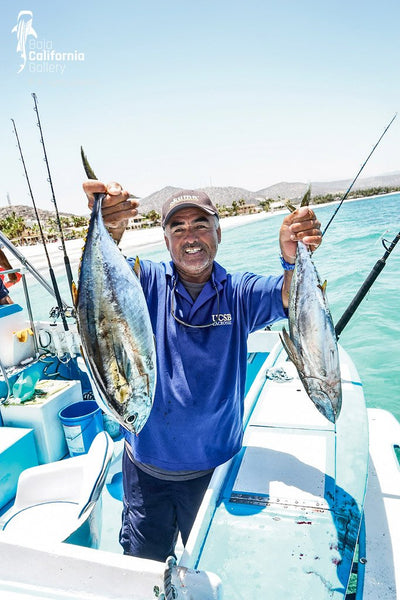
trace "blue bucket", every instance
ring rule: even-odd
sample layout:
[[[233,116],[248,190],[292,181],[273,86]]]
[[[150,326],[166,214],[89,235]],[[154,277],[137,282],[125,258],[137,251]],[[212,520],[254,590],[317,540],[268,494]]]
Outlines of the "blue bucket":
[[[103,431],[103,422],[102,413],[96,402],[87,400],[74,403],[63,408],[59,413],[59,417],[64,429],[64,433],[70,456],[75,456],[87,453],[93,440],[99,432]]]

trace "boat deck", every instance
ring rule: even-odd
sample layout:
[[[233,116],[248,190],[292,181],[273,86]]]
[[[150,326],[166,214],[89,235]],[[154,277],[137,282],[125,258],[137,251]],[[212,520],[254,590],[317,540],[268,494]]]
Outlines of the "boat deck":
[[[249,376],[245,409],[246,432],[242,451],[231,461],[217,469],[186,549],[179,548],[180,566],[215,574],[222,579],[223,598],[242,600],[268,597],[277,600],[296,598],[343,599],[347,582],[346,569],[352,557],[361,516],[364,488],[357,471],[365,468],[367,457],[367,423],[360,382],[351,367],[342,371],[344,390],[352,393],[352,402],[344,406],[336,429],[319,414],[299,386],[293,366],[285,362],[285,371],[291,379],[279,381],[279,370],[283,354],[266,343],[262,334],[253,338],[250,349]],[[0,568],[0,595],[14,600],[80,598],[149,600],[153,595],[154,584],[162,585],[164,564],[123,556],[118,540],[122,507],[122,487],[121,460],[123,440],[115,442],[115,456],[102,493],[103,525],[100,548],[96,550],[65,544],[35,547],[0,535],[0,548],[3,558]],[[394,448],[400,446],[400,425],[391,414],[376,409],[369,409],[370,447],[369,481],[365,509],[367,537],[367,557],[364,594],[356,600],[394,600],[400,596],[400,471]],[[346,542],[343,546],[343,524],[345,515],[335,509],[346,504],[354,516],[355,530],[346,530]],[[220,598],[216,591],[214,595],[194,595],[193,598]],[[352,456],[352,467],[346,457]]]
[[[391,413],[381,409],[368,409],[370,449],[369,478],[365,506],[366,532],[366,567],[364,593],[363,600],[394,600],[400,597],[400,470],[395,451],[400,445],[400,424]]]

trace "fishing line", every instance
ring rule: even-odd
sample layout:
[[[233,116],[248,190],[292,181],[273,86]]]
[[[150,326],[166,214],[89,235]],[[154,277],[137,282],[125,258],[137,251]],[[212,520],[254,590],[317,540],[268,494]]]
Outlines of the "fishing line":
[[[41,237],[47,261],[50,277],[51,279],[59,313],[61,317],[65,331],[69,330],[68,324],[65,317],[64,308],[57,282],[48,252],[46,242],[41,223],[37,209],[28,174],[19,139],[14,119],[11,119],[17,141],[21,161],[23,166],[24,172],[33,206]]]
[[[383,269],[389,256],[394,249],[396,245],[400,240],[400,231],[390,243],[387,240],[383,239],[382,244],[385,249],[384,255],[376,262],[371,271],[338,322],[335,327],[336,338],[338,339],[340,335],[364,298]]]
[[[333,220],[343,203],[345,199],[346,199],[358,178],[367,163],[377,147],[397,116],[396,112],[393,117],[382,133],[378,140],[373,147],[367,158],[361,166],[358,172],[345,193],[336,209],[327,224],[323,232],[322,231],[322,236],[324,236],[329,226]]]
[[[37,126],[39,127],[40,135],[40,141],[43,147],[44,161],[46,165],[48,176],[47,180],[50,186],[52,197],[52,201],[55,207],[56,219],[60,235],[64,258],[64,263],[70,290],[72,295],[72,287],[73,277],[69,259],[66,248],[63,230],[58,210],[54,189],[44,140],[44,138],[37,103],[37,97],[35,93],[31,93],[34,101],[34,110],[37,116]]]

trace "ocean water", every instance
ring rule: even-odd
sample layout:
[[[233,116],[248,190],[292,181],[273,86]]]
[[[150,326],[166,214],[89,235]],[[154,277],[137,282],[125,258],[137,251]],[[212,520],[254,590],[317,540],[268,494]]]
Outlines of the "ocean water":
[[[364,391],[368,407],[376,407],[390,410],[400,421],[400,242],[388,259],[384,269],[340,337],[340,343],[352,356],[364,385]],[[327,292],[333,319],[336,323],[384,251],[382,238],[390,242],[400,230],[400,193],[383,196],[345,202],[325,234],[323,243],[313,257],[322,280],[327,279]],[[280,273],[278,233],[282,218],[281,214],[224,231],[217,260],[229,270],[247,270],[262,274]],[[48,319],[49,309],[56,303],[37,283],[30,286],[34,318]],[[138,252],[139,256],[156,260],[168,260],[168,254],[163,244],[157,247],[145,248]],[[322,224],[322,230],[336,207],[330,204],[317,207],[315,211]],[[61,292],[64,299],[71,302],[64,272],[57,272]],[[11,289],[14,301],[24,304],[22,286]],[[273,326],[281,328],[283,322]],[[73,263],[75,274],[78,266]]]

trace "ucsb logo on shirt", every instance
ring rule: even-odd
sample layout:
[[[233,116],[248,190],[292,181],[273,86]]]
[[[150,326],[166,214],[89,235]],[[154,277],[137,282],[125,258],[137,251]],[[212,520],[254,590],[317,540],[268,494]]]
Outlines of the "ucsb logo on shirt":
[[[229,314],[213,314],[212,317],[213,326],[227,325],[231,325],[232,323],[232,315],[228,313]]]

